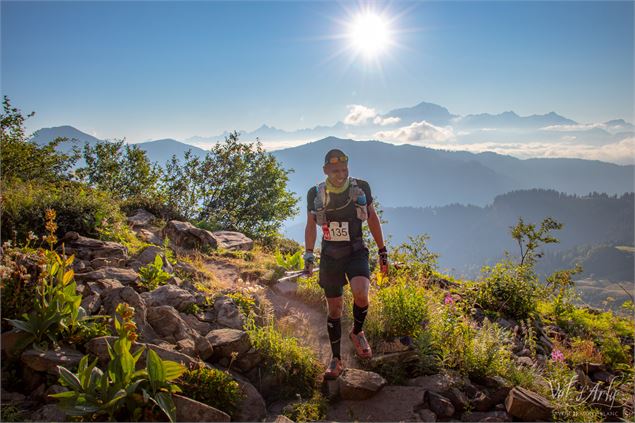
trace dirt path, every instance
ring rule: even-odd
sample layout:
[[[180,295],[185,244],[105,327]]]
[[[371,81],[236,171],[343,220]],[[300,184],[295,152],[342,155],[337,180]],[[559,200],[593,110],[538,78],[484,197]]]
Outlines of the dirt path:
[[[327,314],[322,307],[307,304],[297,297],[295,290],[296,286],[295,282],[287,282],[264,288],[266,297],[272,304],[274,311],[276,327],[286,335],[299,339],[301,345],[308,347],[315,352],[318,360],[326,366],[331,358],[330,344],[326,327]],[[245,283],[240,283],[240,270],[232,264],[217,259],[208,259],[205,263],[206,269],[213,273],[224,288],[242,288]],[[360,366],[354,354],[354,349],[348,337],[348,333],[351,328],[344,324],[342,328],[341,353],[344,366],[359,368]]]

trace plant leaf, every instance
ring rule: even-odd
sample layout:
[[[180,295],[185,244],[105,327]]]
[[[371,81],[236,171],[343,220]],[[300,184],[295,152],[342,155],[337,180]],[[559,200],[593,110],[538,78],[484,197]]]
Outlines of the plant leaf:
[[[60,374],[60,378],[71,388],[75,391],[80,392],[84,392],[80,381],[77,376],[65,368],[61,366],[57,366]]]
[[[171,394],[163,392],[158,392],[155,397],[156,402],[164,413],[168,416],[170,422],[176,422],[176,408],[172,399]]]

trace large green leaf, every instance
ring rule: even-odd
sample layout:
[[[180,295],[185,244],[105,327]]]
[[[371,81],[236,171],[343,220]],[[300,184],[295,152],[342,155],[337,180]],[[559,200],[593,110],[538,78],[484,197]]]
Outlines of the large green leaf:
[[[167,415],[171,422],[176,422],[176,408],[172,399],[171,394],[164,392],[158,392],[155,397],[156,402],[164,413]]]
[[[147,360],[147,365],[146,367],[148,372],[149,380],[154,390],[159,383],[165,382],[166,378],[166,374],[163,362],[156,352],[151,349],[148,349]]]
[[[165,371],[165,377],[166,381],[170,381],[176,379],[182,375],[186,370],[185,366],[184,366],[179,363],[172,361],[167,360],[163,360],[163,364]]]
[[[81,383],[77,376],[65,368],[61,366],[57,366],[60,374],[60,378],[72,389],[78,392],[83,392],[83,388]]]

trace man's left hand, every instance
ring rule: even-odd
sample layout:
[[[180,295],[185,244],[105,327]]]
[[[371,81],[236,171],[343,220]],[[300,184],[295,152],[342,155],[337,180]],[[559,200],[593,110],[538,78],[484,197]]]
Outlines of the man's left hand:
[[[379,258],[380,272],[385,275],[388,273],[388,255],[386,247],[385,246],[378,250]]]

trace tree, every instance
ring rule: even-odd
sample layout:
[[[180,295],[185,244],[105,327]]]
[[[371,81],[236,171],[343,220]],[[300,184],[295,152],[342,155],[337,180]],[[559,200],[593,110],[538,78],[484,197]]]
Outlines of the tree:
[[[161,174],[160,168],[155,164],[151,164],[147,157],[145,152],[136,146],[124,145],[123,139],[112,142],[105,141],[99,142],[94,146],[85,143],[83,155],[87,166],[76,171],[79,178],[98,189],[106,191],[120,199],[126,199],[134,197],[148,197],[156,194],[157,190],[156,184]]]
[[[257,239],[270,239],[276,236],[283,221],[297,213],[296,205],[299,199],[286,190],[289,171],[284,170],[273,156],[264,150],[261,143],[239,143],[239,134],[235,131],[222,143],[216,144],[201,163],[199,177],[196,182],[200,184],[200,201],[201,207],[200,218],[213,226],[222,229],[239,231]]]
[[[69,171],[73,166],[79,157],[78,149],[73,149],[73,153],[67,154],[56,151],[56,147],[68,139],[59,137],[43,146],[29,142],[25,134],[24,123],[26,119],[34,115],[34,111],[25,117],[20,110],[11,106],[9,98],[4,95],[3,102],[3,111],[1,117],[0,156],[0,169],[3,180],[18,178],[25,181],[36,180],[51,182],[70,179]]]
[[[542,257],[543,253],[537,251],[541,244],[557,243],[559,240],[551,235],[551,230],[558,230],[562,229],[563,225],[550,217],[544,218],[538,230],[535,224],[525,224],[521,216],[517,224],[511,228],[511,235],[519,244],[521,258],[520,265],[529,264],[527,265],[534,266],[536,259]]]
[[[159,183],[159,190],[167,206],[178,214],[189,220],[199,217],[200,209],[199,199],[202,186],[201,179],[201,159],[197,156],[192,155],[191,150],[187,150],[184,154],[184,162],[182,165],[179,160],[174,154],[170,161],[166,163],[165,169]]]

